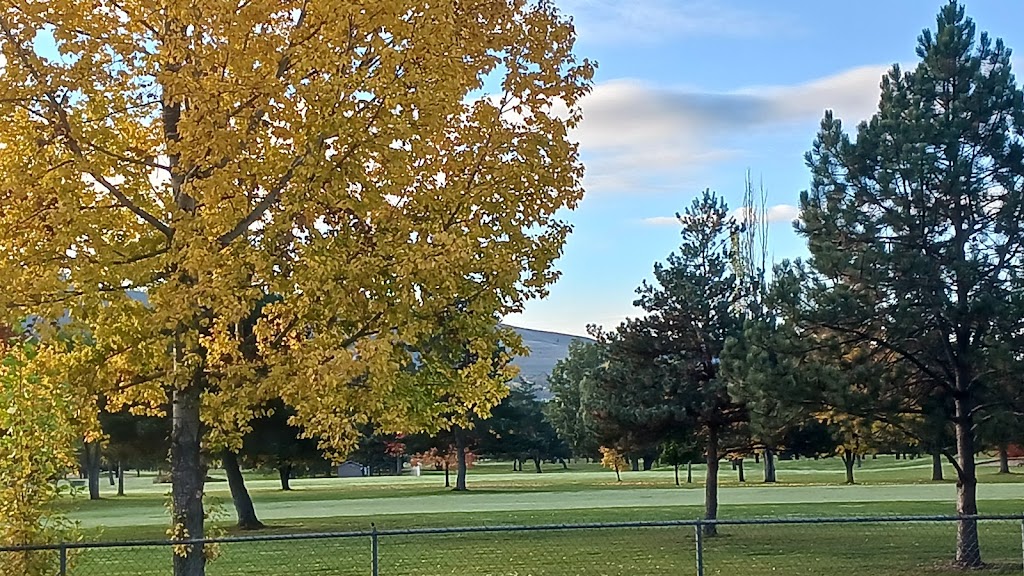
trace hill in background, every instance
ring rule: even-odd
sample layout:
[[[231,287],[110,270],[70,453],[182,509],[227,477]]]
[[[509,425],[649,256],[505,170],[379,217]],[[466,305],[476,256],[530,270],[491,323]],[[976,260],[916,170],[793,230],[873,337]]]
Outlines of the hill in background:
[[[520,368],[520,374],[518,379],[534,383],[538,388],[538,397],[542,399],[550,399],[548,376],[557,362],[567,356],[570,343],[575,340],[593,341],[589,338],[559,333],[508,326],[520,335],[524,343],[531,352],[529,356],[519,356],[513,359],[512,363]]]

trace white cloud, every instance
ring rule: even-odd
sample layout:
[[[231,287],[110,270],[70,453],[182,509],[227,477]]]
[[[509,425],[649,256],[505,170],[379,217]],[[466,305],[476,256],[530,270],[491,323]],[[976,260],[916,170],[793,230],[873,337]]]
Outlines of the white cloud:
[[[799,207],[788,204],[779,204],[767,207],[765,219],[769,223],[790,223],[799,218]],[[641,221],[645,224],[652,226],[679,226],[681,221],[675,216],[656,216],[645,218]],[[745,209],[740,208],[732,211],[731,216],[738,220],[744,220]]]
[[[780,16],[773,10],[755,10],[737,4],[730,5],[720,0],[561,0],[558,5],[573,16],[580,39],[588,42],[611,43],[638,42],[649,43],[677,38],[681,35],[709,37],[747,37],[796,29],[795,23]]]
[[[791,222],[799,218],[800,211],[799,207],[788,204],[778,204],[766,208],[765,213],[765,219],[768,223]],[[746,221],[750,219],[751,212],[744,208],[738,208],[732,211],[731,216],[739,221]]]
[[[643,218],[642,223],[653,226],[676,226],[680,225],[679,219],[674,216],[658,216],[654,217]]]
[[[826,109],[831,109],[850,126],[866,118],[877,108],[880,79],[889,66],[864,66],[801,84],[749,87],[729,92],[708,92],[659,86],[635,79],[618,79],[601,83],[581,102],[584,118],[574,135],[580,142],[588,170],[585,185],[591,193],[606,190],[622,192],[664,187],[666,181],[679,186],[689,182],[700,169],[745,154],[736,145],[736,136],[816,122]]]
[[[766,218],[769,223],[780,222],[785,222],[790,223],[795,220],[799,219],[800,211],[799,207],[786,204],[773,205],[768,209]]]

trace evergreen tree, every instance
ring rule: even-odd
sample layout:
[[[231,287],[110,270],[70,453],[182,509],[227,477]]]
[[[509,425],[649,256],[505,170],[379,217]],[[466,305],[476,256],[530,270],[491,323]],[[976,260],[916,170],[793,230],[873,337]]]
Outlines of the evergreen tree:
[[[883,78],[879,112],[857,127],[855,140],[847,136],[839,120],[827,112],[807,161],[813,175],[812,188],[801,195],[801,233],[808,239],[814,272],[806,323],[883,351],[907,370],[903,398],[909,403],[931,395],[950,399],[957,457],[951,460],[957,474],[957,513],[966,516],[977,514],[976,423],[989,410],[1006,410],[1007,403],[993,383],[999,360],[1020,351],[1024,322],[1024,238],[1020,228],[1024,218],[1024,99],[1011,71],[1009,48],[977,31],[961,5],[952,1],[940,10],[935,31],[924,30],[918,40],[919,65],[907,72],[896,66]],[[959,523],[955,562],[967,568],[983,565],[976,521],[966,518]]]
[[[708,468],[705,490],[705,519],[717,519],[718,464],[725,447],[749,445],[743,436],[746,410],[731,399],[725,382],[719,375],[719,362],[726,339],[737,334],[743,324],[738,309],[737,279],[730,267],[730,220],[726,203],[707,190],[678,216],[682,226],[680,250],[654,266],[655,284],[642,283],[635,304],[647,312],[644,318],[626,321],[612,332],[595,331],[605,350],[604,367],[597,373],[595,391],[601,397],[599,418],[655,440],[670,437],[682,430],[691,430],[703,440]],[[715,534],[715,525],[706,525],[705,533]]]
[[[550,391],[553,397],[544,410],[555,429],[571,450],[575,457],[598,457],[599,444],[592,415],[593,407],[590,391],[592,374],[598,367],[601,361],[600,347],[597,343],[575,340],[570,343],[567,357],[556,363],[548,379]]]

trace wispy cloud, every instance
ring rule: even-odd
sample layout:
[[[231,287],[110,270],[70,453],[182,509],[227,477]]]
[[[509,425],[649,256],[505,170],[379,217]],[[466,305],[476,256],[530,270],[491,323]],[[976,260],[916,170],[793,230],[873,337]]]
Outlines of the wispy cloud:
[[[789,223],[799,218],[799,207],[788,204],[778,204],[766,208],[765,213],[765,220],[769,223],[779,223],[784,222]],[[655,216],[642,219],[642,223],[651,226],[679,226],[681,221],[675,216]],[[744,220],[747,213],[742,207],[732,211],[731,216],[738,220]]]
[[[654,226],[678,226],[680,223],[678,218],[674,216],[656,216],[654,217],[643,218],[642,222],[647,225]]]
[[[632,79],[619,79],[598,84],[582,103],[584,118],[575,135],[580,141],[588,168],[587,189],[592,192],[607,190],[622,192],[650,188],[653,183],[670,181],[677,184],[688,181],[698,169],[745,154],[730,141],[735,135],[771,128],[781,128],[818,119],[826,109],[831,109],[849,125],[866,118],[877,108],[880,79],[889,66],[864,66],[802,84],[750,87],[728,92],[705,92],[659,86]]]
[[[748,37],[777,32],[781,29],[794,29],[796,24],[770,9],[753,9],[751,4],[731,3],[720,0],[561,0],[558,5],[573,16],[581,39],[589,42],[612,43],[635,42],[650,43],[679,37],[679,35],[709,37]]]
[[[788,204],[778,204],[766,208],[764,218],[767,223],[791,222],[799,218],[800,212],[799,207]],[[737,208],[731,213],[732,217],[741,222],[750,220],[751,212],[744,208]]]

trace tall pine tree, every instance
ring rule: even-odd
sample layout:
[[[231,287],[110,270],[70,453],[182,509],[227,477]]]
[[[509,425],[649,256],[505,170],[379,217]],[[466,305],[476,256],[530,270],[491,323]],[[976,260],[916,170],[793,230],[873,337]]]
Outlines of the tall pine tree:
[[[604,368],[597,373],[595,390],[605,410],[598,419],[612,420],[625,429],[645,433],[660,439],[677,439],[680,432],[692,432],[703,440],[708,469],[705,487],[705,519],[717,519],[718,464],[722,454],[735,446],[747,447],[745,407],[734,403],[719,372],[720,358],[726,339],[737,334],[743,325],[738,305],[741,300],[730,258],[730,233],[733,222],[723,201],[708,190],[680,215],[682,241],[677,253],[670,254],[666,263],[657,263],[654,268],[655,284],[645,283],[637,290],[639,297],[634,303],[648,313],[643,318],[626,321],[613,332],[596,334],[605,347]],[[706,525],[704,533],[715,534],[715,525]]]
[[[925,30],[918,39],[919,64],[908,73],[895,66],[883,79],[879,112],[858,127],[853,140],[844,131],[839,120],[827,112],[807,161],[813,173],[812,188],[801,195],[802,224],[798,228],[808,240],[817,277],[811,297],[817,305],[808,319],[813,325],[890,352],[912,371],[906,382],[907,398],[932,393],[951,400],[956,455],[950,455],[957,475],[957,513],[967,516],[976,514],[976,423],[991,410],[1006,410],[997,381],[999,360],[1020,351],[1024,317],[1024,235],[1020,232],[1024,214],[1024,149],[1021,130],[1024,125],[1024,99],[1011,71],[1009,48],[977,31],[960,4],[952,1],[940,10],[935,31]],[[959,524],[955,562],[967,568],[982,565],[976,521],[964,519]]]

